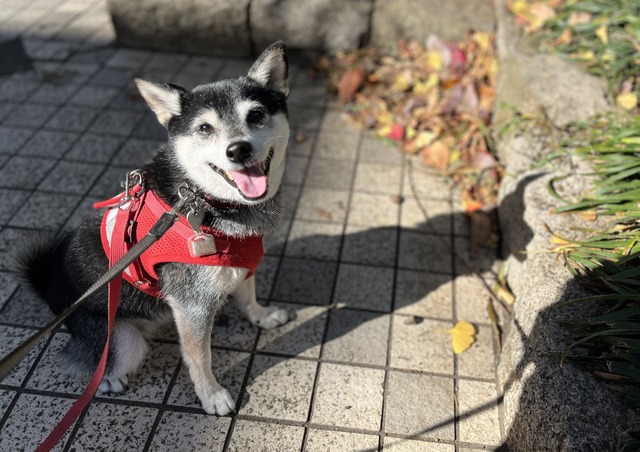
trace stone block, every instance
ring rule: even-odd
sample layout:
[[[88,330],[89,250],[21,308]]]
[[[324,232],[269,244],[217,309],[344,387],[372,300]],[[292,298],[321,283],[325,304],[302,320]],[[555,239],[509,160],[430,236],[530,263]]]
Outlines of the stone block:
[[[359,48],[367,36],[372,5],[372,0],[253,0],[250,9],[250,21],[253,38],[256,50],[263,48],[277,40],[284,40],[290,48],[324,51],[334,53],[338,51]]]
[[[251,54],[250,33],[248,29],[248,13],[250,0],[227,1],[223,0],[182,0],[177,2],[170,0],[146,0],[135,2],[128,0],[108,0],[108,6],[116,32],[118,44],[125,46],[176,52],[185,52],[221,56],[245,57]]]
[[[456,40],[463,38],[466,32],[470,29],[481,31],[493,31],[495,27],[494,9],[492,0],[452,0],[444,2],[437,0],[399,0],[395,1],[377,1],[372,15],[371,36],[371,44],[381,47],[390,49],[395,48],[398,39],[413,39],[424,43],[429,35],[434,34],[443,39]]]

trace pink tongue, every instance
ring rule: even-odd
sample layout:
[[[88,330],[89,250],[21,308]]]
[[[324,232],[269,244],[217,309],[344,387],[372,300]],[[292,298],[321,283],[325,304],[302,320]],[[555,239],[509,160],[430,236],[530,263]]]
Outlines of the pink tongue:
[[[250,198],[258,198],[264,195],[267,190],[267,177],[261,169],[259,165],[256,165],[240,171],[230,171],[233,177],[235,184],[245,197]]]

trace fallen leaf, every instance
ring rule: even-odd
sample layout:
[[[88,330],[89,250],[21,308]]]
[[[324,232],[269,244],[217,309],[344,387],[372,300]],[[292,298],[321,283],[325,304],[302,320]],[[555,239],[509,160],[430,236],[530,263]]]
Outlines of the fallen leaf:
[[[526,17],[529,19],[529,24],[525,28],[525,32],[533,32],[538,30],[542,28],[546,21],[552,19],[556,16],[555,10],[546,3],[544,2],[537,2],[529,5]]]
[[[301,143],[305,141],[306,141],[306,136],[305,134],[301,132],[297,132],[294,138],[295,142],[297,143]]]
[[[464,320],[458,322],[450,331],[452,338],[452,345],[455,354],[459,354],[467,350],[475,341],[476,327],[472,324]]]
[[[452,139],[444,139],[436,141],[422,150],[422,157],[423,161],[426,165],[442,171],[447,168],[451,151]]]
[[[556,39],[552,41],[552,45],[557,46],[558,46],[569,43],[572,40],[573,36],[573,32],[571,28],[567,27],[568,28],[564,28],[562,32]]]
[[[401,141],[404,139],[405,133],[405,127],[400,124],[396,123],[391,126],[390,132],[387,136],[387,137],[395,141]]]
[[[596,29],[595,34],[601,41],[604,45],[608,43],[608,30],[607,26],[604,24],[602,25]]]
[[[362,87],[366,79],[366,73],[364,69],[360,68],[353,68],[344,73],[337,85],[339,98],[343,101],[347,102],[353,100],[357,91]]]
[[[633,110],[638,104],[638,95],[634,92],[627,92],[619,94],[616,98],[616,104],[621,108],[627,111]]]
[[[437,134],[429,130],[425,130],[417,133],[413,140],[407,143],[405,150],[410,153],[414,154],[420,151],[429,145],[437,138]]]
[[[598,217],[596,212],[594,211],[583,211],[579,213],[579,215],[583,220],[588,221],[595,221]]]

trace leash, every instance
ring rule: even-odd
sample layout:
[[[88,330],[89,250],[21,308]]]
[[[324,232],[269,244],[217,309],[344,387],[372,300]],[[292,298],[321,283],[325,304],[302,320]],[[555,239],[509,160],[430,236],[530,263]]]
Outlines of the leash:
[[[4,379],[9,372],[47,335],[60,325],[66,318],[74,312],[97,290],[108,283],[108,322],[107,337],[101,358],[89,384],[55,428],[36,450],[38,452],[51,450],[58,442],[90,402],[100,385],[105,373],[112,330],[114,326],[122,280],[122,272],[168,231],[179,218],[178,212],[186,203],[194,201],[195,195],[186,187],[180,190],[180,200],[171,210],[163,213],[148,233],[127,252],[124,240],[114,240],[109,257],[109,269],[72,304],[64,312],[29,339],[0,362],[0,380]],[[125,182],[125,196],[119,200],[119,215],[130,215],[134,208],[139,193],[144,191],[141,173],[131,172]],[[139,178],[139,190],[133,196],[129,196],[129,177],[132,175]],[[128,221],[117,222],[113,237],[125,235]],[[106,202],[97,204],[103,206]]]

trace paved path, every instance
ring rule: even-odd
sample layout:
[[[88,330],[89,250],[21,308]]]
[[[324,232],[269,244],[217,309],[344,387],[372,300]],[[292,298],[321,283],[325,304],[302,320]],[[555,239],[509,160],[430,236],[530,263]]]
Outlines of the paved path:
[[[453,256],[452,248],[468,256],[468,231],[447,185],[417,166],[414,180],[419,198],[431,215],[426,221],[410,189],[407,162],[398,152],[347,124],[318,81],[311,80],[293,59],[290,106],[293,134],[284,189],[288,203],[286,220],[270,241],[257,285],[262,302],[283,306],[297,318],[277,331],[258,332],[229,308],[219,315],[213,339],[216,375],[238,400],[239,415],[222,418],[203,415],[180,359],[175,333],[168,329],[151,343],[151,353],[140,372],[130,378],[131,389],[120,398],[97,397],[65,439],[64,450],[350,451],[363,450],[420,451],[458,451],[496,448],[501,438],[494,370],[494,347],[482,289]],[[164,133],[134,90],[133,76],[188,86],[245,73],[251,61],[209,58],[116,48],[104,0],[41,1],[3,0],[0,10],[0,36],[7,38],[20,33],[36,69],[0,77],[0,356],[7,353],[53,317],[44,306],[17,283],[10,261],[24,239],[76,226],[93,202],[117,194],[123,174],[147,161]],[[0,449],[29,451],[43,439],[87,382],[64,374],[55,357],[68,338],[63,330],[44,341],[0,386]],[[478,342],[460,357],[453,354],[445,331],[461,318],[475,323],[479,329]]]

